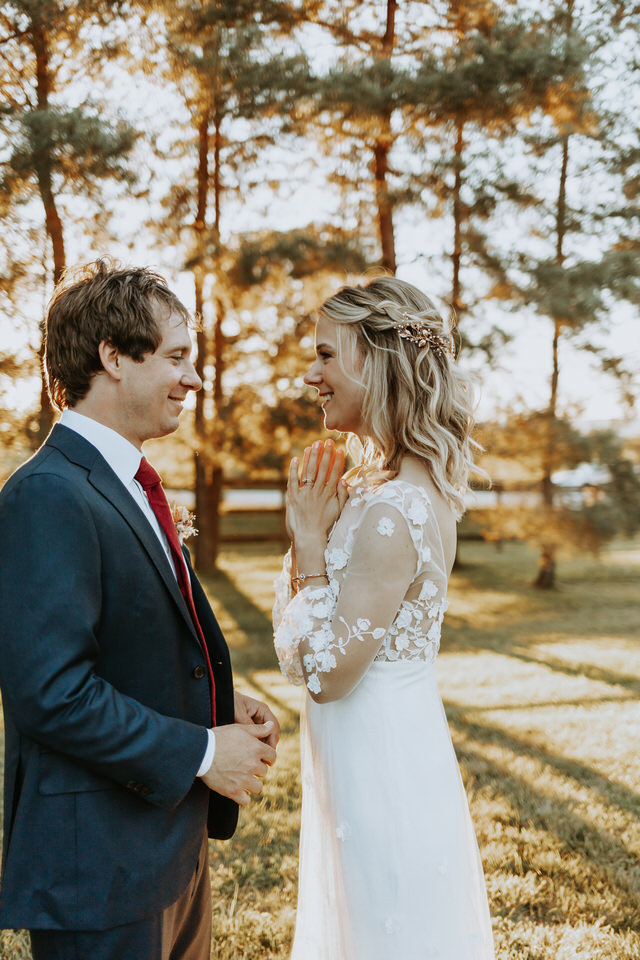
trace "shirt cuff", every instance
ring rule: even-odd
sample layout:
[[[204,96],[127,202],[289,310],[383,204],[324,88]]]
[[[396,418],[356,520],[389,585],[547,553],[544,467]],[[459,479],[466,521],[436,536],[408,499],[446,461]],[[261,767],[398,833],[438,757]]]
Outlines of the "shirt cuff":
[[[207,729],[208,741],[205,753],[197,773],[197,777],[201,777],[208,772],[214,760],[216,745],[215,734],[213,729]]]

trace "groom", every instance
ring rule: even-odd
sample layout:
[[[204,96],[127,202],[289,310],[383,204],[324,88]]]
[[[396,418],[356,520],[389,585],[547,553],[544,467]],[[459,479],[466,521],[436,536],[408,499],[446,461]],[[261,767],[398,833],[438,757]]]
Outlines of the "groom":
[[[140,452],[144,441],[174,432],[186,395],[202,386],[190,359],[189,314],[161,277],[145,269],[121,269],[101,260],[57,286],[47,316],[46,363],[50,394],[63,414],[42,448],[9,479],[0,496],[0,673],[6,729],[4,842],[0,926],[29,928],[35,960],[209,960],[211,912],[207,837],[229,838],[237,825],[237,804],[248,804],[274,759],[279,727],[268,706],[233,692],[228,650],[210,606],[178,540],[158,476]]]

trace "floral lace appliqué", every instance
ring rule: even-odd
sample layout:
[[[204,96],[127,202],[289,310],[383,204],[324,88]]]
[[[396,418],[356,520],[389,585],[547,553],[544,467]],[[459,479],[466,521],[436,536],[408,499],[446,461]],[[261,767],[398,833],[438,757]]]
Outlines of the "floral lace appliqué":
[[[274,608],[275,645],[282,672],[292,683],[306,683],[311,693],[318,694],[323,690],[324,678],[341,666],[350,649],[366,642],[370,650],[372,642],[377,648],[374,660],[386,662],[405,660],[434,662],[439,649],[442,623],[447,606],[446,595],[447,580],[441,540],[428,495],[421,488],[395,479],[372,489],[354,490],[330,536],[325,556],[329,586],[307,586],[292,598],[289,584],[290,572],[286,561],[284,573],[276,584],[276,604]],[[357,532],[369,508],[383,504],[393,508],[374,520],[373,529],[393,547],[397,524],[404,518],[416,556],[415,573],[395,614],[390,613],[385,629],[372,623],[366,615],[356,616],[355,623],[335,614],[342,587],[350,580],[349,564]],[[394,568],[392,559],[379,576],[393,576]],[[304,651],[302,662],[299,647],[302,642]]]
[[[313,631],[307,631],[306,635],[313,653],[306,654],[303,659],[304,668],[307,675],[307,686],[312,693],[320,693],[322,689],[320,674],[334,669],[337,665],[337,655],[345,655],[348,646],[355,640],[363,643],[368,638],[381,641],[385,634],[384,630],[380,628],[371,629],[371,621],[360,617],[352,627],[342,618],[338,619],[346,629],[346,635],[336,636],[326,621]]]
[[[395,529],[395,524],[391,518],[387,517],[384,517],[380,519],[376,528],[377,532],[382,536],[391,537]]]

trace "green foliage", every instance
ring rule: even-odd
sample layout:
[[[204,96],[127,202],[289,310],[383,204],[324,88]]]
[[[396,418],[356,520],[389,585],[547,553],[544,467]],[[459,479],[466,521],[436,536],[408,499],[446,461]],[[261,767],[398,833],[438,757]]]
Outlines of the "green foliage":
[[[610,475],[610,482],[604,488],[604,503],[597,503],[593,505],[610,511],[609,524],[614,532],[605,539],[618,535],[633,537],[640,529],[640,464],[625,451],[623,442],[612,430],[594,432],[589,438],[594,462],[606,465]],[[600,520],[600,514],[595,514],[596,520]]]
[[[125,164],[136,139],[132,128],[121,116],[110,122],[103,118],[98,104],[91,102],[85,89],[79,98],[83,70],[87,70],[92,82],[114,47],[96,47],[96,38],[103,36],[103,29],[119,15],[124,4],[93,0],[71,3],[64,0],[17,0],[5,5],[0,24],[0,76],[5,102],[0,114],[0,130],[6,144],[0,152],[0,209],[9,223],[0,240],[0,262],[6,285],[3,294],[15,303],[32,292],[33,286],[44,277],[57,283],[66,266],[65,236],[67,227],[65,201],[72,203],[79,194],[92,199],[94,216],[101,220],[104,180],[129,185],[134,177]],[[37,438],[42,442],[52,424],[53,412],[47,401],[43,381]],[[88,234],[90,218],[85,210],[84,235]],[[14,266],[21,258],[26,265],[22,271]],[[42,238],[37,245],[30,241],[33,233]],[[39,206],[41,216],[36,224],[34,212]],[[52,266],[49,278],[46,246]],[[76,90],[68,90],[75,80]]]
[[[478,432],[479,441],[489,456],[504,461],[514,460],[525,469],[531,486],[541,479],[544,471],[544,460],[550,448],[553,452],[549,468],[554,471],[573,467],[589,459],[590,439],[585,436],[566,418],[556,418],[550,419],[546,411],[525,411],[512,411],[504,421],[486,422],[481,425]]]
[[[131,184],[135,178],[125,161],[134,145],[138,134],[124,120],[112,125],[102,119],[96,111],[88,112],[87,108],[24,111],[15,115],[17,129],[13,147],[4,172],[2,188],[12,193],[18,184],[32,183],[45,157],[53,173],[62,176],[60,186],[71,187],[85,191],[90,196],[95,196],[101,181],[108,177]],[[12,120],[12,115],[7,113],[7,119]]]
[[[559,51],[554,38],[549,36],[544,23],[537,19],[524,20],[519,12],[506,16],[492,3],[486,5],[493,10],[493,19],[480,27],[477,23],[452,23],[449,29],[459,38],[446,46],[440,57],[423,55],[415,77],[414,104],[427,110],[435,124],[449,118],[491,129],[494,124],[503,127],[522,117],[528,116],[546,101],[551,91],[559,87],[570,70],[578,75],[582,56],[582,44],[575,43],[569,51]]]
[[[222,445],[225,456],[225,468],[228,475],[246,474],[249,464],[251,477],[275,474],[279,477],[286,474],[293,451],[303,448],[302,438],[316,437],[320,431],[317,405],[307,398],[276,393],[273,400],[265,399],[264,390],[258,391],[246,383],[231,390],[221,406],[219,415],[224,424]]]
[[[272,231],[241,239],[235,262],[229,274],[230,280],[240,288],[264,282],[275,267],[280,268],[284,266],[290,278],[297,279],[329,270],[358,273],[366,270],[367,262],[364,254],[357,246],[358,238],[327,226],[310,226],[303,230],[291,230],[284,233]]]
[[[381,57],[372,62],[366,60],[352,64],[339,63],[324,75],[316,75],[313,88],[316,98],[316,109],[320,112],[327,110],[338,110],[341,122],[359,121],[362,139],[374,139],[379,132],[376,118],[405,107],[409,103],[413,84],[412,71],[397,64],[390,58]]]
[[[313,357],[313,311],[344,277],[344,272],[353,264],[359,269],[365,261],[362,253],[348,244],[347,238],[325,226],[314,231],[268,232],[239,239],[238,249],[227,250],[222,262],[229,287],[229,299],[225,304],[225,392],[212,416],[211,426],[217,429],[216,446],[228,473],[286,472],[291,455],[323,431],[318,403],[303,386],[302,379]]]

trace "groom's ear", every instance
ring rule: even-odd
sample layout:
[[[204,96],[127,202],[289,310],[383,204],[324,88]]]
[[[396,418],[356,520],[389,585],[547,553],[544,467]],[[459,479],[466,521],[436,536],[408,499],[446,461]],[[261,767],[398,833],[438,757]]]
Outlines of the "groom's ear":
[[[122,355],[117,347],[110,341],[104,340],[100,342],[98,349],[99,355],[104,371],[115,380],[120,381],[122,377]]]

